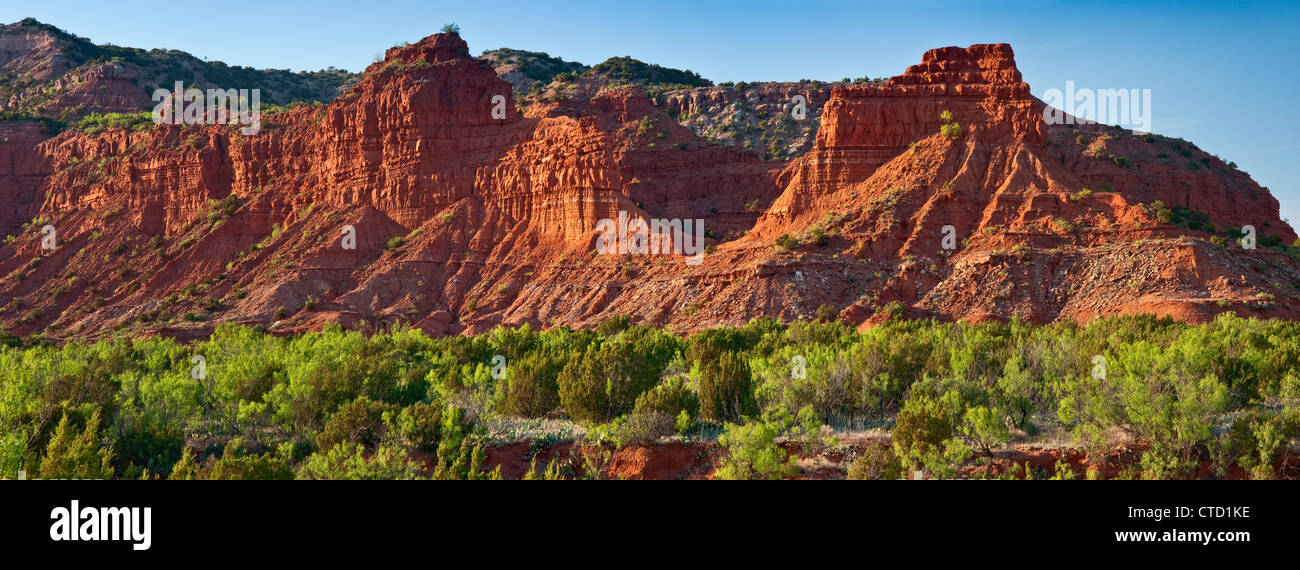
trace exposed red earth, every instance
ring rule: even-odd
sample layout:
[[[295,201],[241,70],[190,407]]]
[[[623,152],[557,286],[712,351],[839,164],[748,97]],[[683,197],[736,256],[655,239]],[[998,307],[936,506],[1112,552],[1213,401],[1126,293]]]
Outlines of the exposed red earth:
[[[880,307],[896,300],[913,316],[971,320],[1086,321],[1105,315],[1149,313],[1202,323],[1220,312],[1295,319],[1300,266],[1280,250],[1208,242],[1212,234],[1159,220],[1153,202],[1203,212],[1218,230],[1249,225],[1287,245],[1297,239],[1274,198],[1247,175],[1182,141],[1099,125],[1049,126],[1005,43],[930,50],[917,65],[884,82],[807,93],[822,110],[809,152],[786,162],[701,139],[671,117],[720,88],[687,89],[652,99],[636,86],[598,89],[588,96],[531,104],[520,114],[511,88],[456,35],[440,34],[389,51],[350,89],[330,103],[263,115],[261,132],[243,136],[236,126],[160,126],[142,131],[45,134],[37,123],[5,122],[0,133],[0,232],[16,236],[0,248],[0,325],[19,335],[38,333],[57,338],[97,338],[117,332],[198,338],[225,322],[263,324],[278,332],[312,330],[334,322],[364,328],[401,319],[436,335],[482,332],[497,325],[589,326],[616,314],[682,331],[741,323],[763,315],[795,320],[830,304],[852,325],[869,326]],[[672,255],[596,255],[599,219],[617,219],[621,210],[633,217],[703,219],[710,246],[700,265]],[[40,245],[43,225],[56,227],[59,244],[51,252]],[[944,110],[964,129],[959,137],[940,134]],[[956,249],[942,248],[942,227],[955,228]],[[344,226],[355,228],[356,249],[342,248]],[[803,242],[789,250],[775,245],[785,234]]]
[[[583,448],[567,442],[536,447],[523,443],[490,448],[485,465],[490,470],[500,467],[503,479],[522,479],[531,469],[541,474],[552,460],[570,466],[585,474],[583,456],[593,457],[592,465],[602,478],[629,480],[684,480],[712,478],[725,451],[714,444],[699,442],[686,443],[673,441],[647,445],[631,445],[618,449],[589,446]],[[984,464],[971,464],[962,468],[963,477],[980,476],[1026,478],[1084,478],[1115,479],[1127,469],[1136,469],[1142,454],[1148,446],[1135,443],[1122,443],[1093,451],[1026,444],[1015,444],[996,450]],[[783,449],[798,460],[800,469],[799,479],[844,479],[850,466],[868,446],[889,446],[888,439],[866,439],[847,442],[835,448],[812,452],[792,443],[782,444]],[[1216,472],[1216,463],[1208,456],[1202,457],[1195,477],[1206,479],[1249,479],[1249,475],[1239,466],[1231,465],[1224,474]],[[1278,479],[1300,479],[1300,457],[1288,450],[1276,467]],[[595,459],[600,452],[606,453],[599,462]],[[1071,474],[1061,473],[1067,466]]]

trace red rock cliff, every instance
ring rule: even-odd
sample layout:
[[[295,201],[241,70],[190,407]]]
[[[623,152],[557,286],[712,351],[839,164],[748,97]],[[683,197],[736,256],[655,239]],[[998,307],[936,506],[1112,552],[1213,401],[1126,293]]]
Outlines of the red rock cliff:
[[[1213,162],[1192,177],[1158,158],[1179,143],[1089,126],[1077,133],[1047,127],[1005,44],[931,50],[921,63],[883,85],[832,89],[812,151],[791,163],[761,160],[755,153],[707,144],[680,125],[637,88],[603,90],[588,99],[555,102],[519,115],[510,88],[455,35],[437,35],[388,52],[351,91],[326,106],[304,106],[264,117],[260,133],[245,137],[233,126],[161,126],[145,132],[65,133],[46,140],[34,126],[10,126],[0,150],[0,226],[18,235],[0,248],[0,323],[18,332],[91,337],[119,330],[198,337],[222,322],[261,323],[286,332],[335,322],[361,327],[403,319],[436,334],[480,331],[497,324],[590,325],[618,313],[687,330],[769,315],[792,320],[831,304],[852,324],[870,323],[874,309],[896,300],[914,314],[953,319],[1024,318],[1040,322],[1127,312],[1152,312],[1201,321],[1223,310],[1292,317],[1294,291],[1273,284],[1298,282],[1295,262],[1278,250],[1215,247],[1205,231],[1161,219],[1151,201],[1197,209],[1222,226],[1256,218],[1262,235],[1295,239],[1272,198],[1244,175]],[[656,218],[704,219],[711,248],[699,266],[673,256],[595,255],[596,224],[621,212]],[[60,245],[43,250],[33,218],[58,228]],[[964,128],[958,136],[939,135],[943,110]],[[952,225],[957,246],[945,250],[942,231]],[[1134,157],[1127,167],[1109,157],[1117,151]],[[345,234],[355,238],[356,249],[342,247]]]

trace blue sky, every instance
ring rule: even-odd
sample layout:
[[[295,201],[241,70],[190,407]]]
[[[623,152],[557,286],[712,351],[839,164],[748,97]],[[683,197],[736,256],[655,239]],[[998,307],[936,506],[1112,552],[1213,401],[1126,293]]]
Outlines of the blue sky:
[[[0,19],[8,23],[31,16],[97,42],[144,48],[173,48],[230,64],[298,70],[337,67],[358,72],[387,47],[434,33],[445,23],[456,21],[474,53],[500,46],[539,51],[592,65],[609,57],[626,55],[667,66],[691,69],[714,81],[821,79],[899,74],[932,47],[1002,42],[1013,45],[1019,66],[1037,96],[1073,80],[1079,87],[1152,89],[1152,131],[1186,139],[1247,171],[1281,201],[1283,217],[1300,224],[1300,131],[1284,113],[1300,103],[1300,3],[1103,2],[1006,1],[1002,2],[923,1],[904,2],[792,1],[520,2],[499,0],[443,2],[413,0],[285,2],[267,0],[249,5],[195,3],[180,5],[142,1],[62,0],[37,4],[5,0]]]

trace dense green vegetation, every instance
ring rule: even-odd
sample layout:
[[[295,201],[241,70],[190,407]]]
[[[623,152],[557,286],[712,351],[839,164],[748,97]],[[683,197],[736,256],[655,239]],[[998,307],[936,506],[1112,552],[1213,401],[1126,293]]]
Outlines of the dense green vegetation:
[[[5,122],[12,121],[16,122],[23,121],[30,121],[40,123],[42,130],[49,134],[57,134],[66,128],[66,123],[53,118],[35,115],[26,112],[18,111],[0,111],[0,122]]]
[[[90,134],[95,134],[103,130],[113,128],[122,128],[137,131],[151,130],[155,125],[151,112],[129,113],[102,113],[93,112],[86,115],[71,125],[71,128]]]
[[[1,111],[0,122],[32,122],[39,123],[44,133],[54,135],[70,129],[93,135],[111,128],[121,128],[137,131],[145,131],[153,128],[155,124],[152,119],[151,113],[147,111],[136,113],[109,113],[89,112],[70,122],[23,111]]]
[[[1206,212],[1182,207],[1168,207],[1163,201],[1157,200],[1143,206],[1145,210],[1162,222],[1171,224],[1195,231],[1202,231],[1211,234],[1209,241],[1220,247],[1225,247],[1239,240],[1245,235],[1242,227],[1218,227]],[[1286,244],[1281,236],[1276,233],[1272,233],[1266,222],[1264,227],[1256,229],[1261,233],[1257,238],[1257,246],[1266,247],[1285,254],[1294,259],[1300,259],[1300,239],[1292,244]]]
[[[563,58],[551,56],[544,52],[539,52],[513,49],[504,47],[483,52],[480,57],[493,61],[510,62],[518,64],[520,73],[528,78],[548,85],[558,75],[563,74],[566,79],[586,71],[590,67],[578,62],[566,62]]]
[[[612,84],[626,84],[672,86],[672,88],[684,88],[710,86],[712,82],[689,70],[680,70],[647,63],[628,57],[613,57],[590,68],[585,74],[595,77],[604,78]]]
[[[958,467],[986,460],[994,447],[1047,434],[1081,448],[1102,448],[1121,435],[1149,444],[1129,477],[1186,478],[1207,461],[1221,474],[1236,464],[1256,478],[1268,478],[1300,425],[1300,323],[1243,319],[1225,313],[1209,325],[1193,326],[1147,316],[1104,319],[1087,326],[945,323],[894,319],[860,334],[839,321],[782,323],[768,318],[682,337],[615,317],[594,330],[502,328],[474,337],[430,338],[418,330],[401,328],[369,336],[336,328],[286,339],[226,324],[208,340],[186,345],[164,338],[104,340],[93,344],[25,344],[9,335],[0,346],[0,473],[10,478],[19,468],[42,477],[307,478],[487,478],[485,448],[511,440],[512,426],[573,422],[585,445],[627,445],[674,435],[717,441],[726,451],[717,476],[732,478],[788,478],[797,468],[777,441],[822,447],[847,430],[890,429],[893,446],[868,449],[849,469],[854,478],[891,478],[918,468],[940,477],[956,476]],[[556,465],[538,465],[533,477],[581,476]]]

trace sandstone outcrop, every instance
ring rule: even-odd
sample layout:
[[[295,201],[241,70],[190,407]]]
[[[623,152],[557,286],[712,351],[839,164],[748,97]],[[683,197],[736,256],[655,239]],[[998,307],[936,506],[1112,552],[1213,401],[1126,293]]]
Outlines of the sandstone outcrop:
[[[708,92],[664,94],[658,102],[636,86],[600,89],[589,96],[516,109],[513,89],[455,35],[441,34],[390,50],[348,92],[327,104],[301,106],[264,116],[261,132],[247,137],[231,126],[159,126],[139,133],[115,128],[93,135],[69,131],[50,138],[32,123],[0,124],[0,232],[16,235],[0,248],[0,324],[18,334],[97,338],[118,332],[198,338],[224,322],[261,324],[281,333],[334,324],[366,329],[404,320],[437,335],[476,332],[498,325],[589,326],[617,314],[686,331],[759,317],[802,318],[829,304],[853,325],[870,326],[882,306],[942,319],[1055,321],[1146,311],[1201,322],[1221,311],[1293,318],[1300,271],[1286,248],[1297,236],[1278,216],[1278,202],[1247,176],[1184,142],[1097,126],[1048,127],[1006,44],[932,50],[914,67],[882,84],[833,88],[817,114],[820,124],[810,151],[791,161],[766,160],[758,153],[706,142],[673,119],[708,102]],[[649,218],[703,219],[710,249],[697,266],[676,255],[598,255],[598,222],[622,213]],[[1254,250],[1206,241],[1220,231],[1248,224],[1258,227],[1262,245]],[[1155,202],[1206,218],[1215,228],[1164,214]],[[957,137],[940,134],[944,110],[963,128]],[[41,248],[43,226],[57,229],[57,248]],[[947,225],[956,246],[943,247]]]

